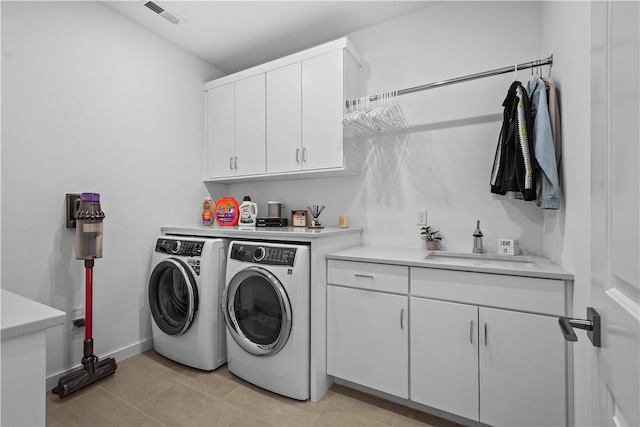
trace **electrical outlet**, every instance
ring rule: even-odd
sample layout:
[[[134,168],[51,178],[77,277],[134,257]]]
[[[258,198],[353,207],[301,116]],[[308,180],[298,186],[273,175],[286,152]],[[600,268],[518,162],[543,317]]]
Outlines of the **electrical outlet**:
[[[425,209],[417,209],[416,214],[416,225],[420,225],[425,226],[427,225],[427,210]]]

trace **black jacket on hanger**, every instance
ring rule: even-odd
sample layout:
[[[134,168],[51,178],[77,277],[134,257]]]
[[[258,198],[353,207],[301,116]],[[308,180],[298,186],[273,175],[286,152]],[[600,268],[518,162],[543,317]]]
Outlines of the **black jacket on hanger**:
[[[538,167],[534,156],[532,136],[532,119],[529,99],[526,90],[519,81],[514,81],[509,89],[503,104],[503,122],[498,141],[491,177],[491,192],[503,195],[509,192],[521,193],[523,200],[536,200],[536,187],[534,170]]]

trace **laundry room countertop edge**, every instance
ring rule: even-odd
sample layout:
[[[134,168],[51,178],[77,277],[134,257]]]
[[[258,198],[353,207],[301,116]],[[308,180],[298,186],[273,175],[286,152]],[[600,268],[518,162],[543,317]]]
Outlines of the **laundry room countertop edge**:
[[[161,234],[166,235],[195,236],[208,237],[233,238],[266,239],[274,240],[283,239],[288,240],[309,241],[321,238],[354,233],[362,234],[362,228],[349,228],[327,227],[320,229],[313,229],[305,227],[258,227],[244,228],[235,226],[229,227],[223,227],[219,226],[207,227],[200,225],[193,225],[189,226],[165,226],[161,227]]]
[[[461,265],[456,263],[449,263],[441,261],[437,262],[430,261],[427,257],[432,251],[422,248],[400,248],[365,246],[359,246],[327,254],[327,259],[408,266],[483,273],[565,280],[574,280],[574,274],[545,257],[532,255],[526,256],[537,264],[537,268],[528,268],[524,266],[514,266],[510,268],[488,264],[477,261],[472,264]],[[514,260],[519,257],[515,255]]]
[[[56,326],[64,323],[66,319],[66,313],[38,302],[29,299],[6,290],[2,288],[1,299],[1,306],[2,310],[1,317],[1,339],[3,340],[23,335]]]

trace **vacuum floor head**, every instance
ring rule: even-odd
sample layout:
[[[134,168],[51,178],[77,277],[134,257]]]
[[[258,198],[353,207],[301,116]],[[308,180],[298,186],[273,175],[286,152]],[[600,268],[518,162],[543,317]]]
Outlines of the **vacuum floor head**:
[[[58,386],[53,389],[52,393],[59,395],[60,399],[64,397],[94,383],[115,373],[118,366],[114,358],[106,358],[95,363],[95,368],[93,373],[88,372],[84,367],[59,379]]]

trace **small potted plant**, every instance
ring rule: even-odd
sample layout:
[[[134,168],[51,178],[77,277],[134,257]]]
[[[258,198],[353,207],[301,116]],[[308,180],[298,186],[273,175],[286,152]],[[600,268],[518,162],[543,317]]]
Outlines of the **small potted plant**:
[[[443,238],[437,230],[432,230],[431,226],[421,227],[421,233],[422,237],[421,238],[426,241],[427,249],[431,250],[435,250],[439,249],[439,243]]]

